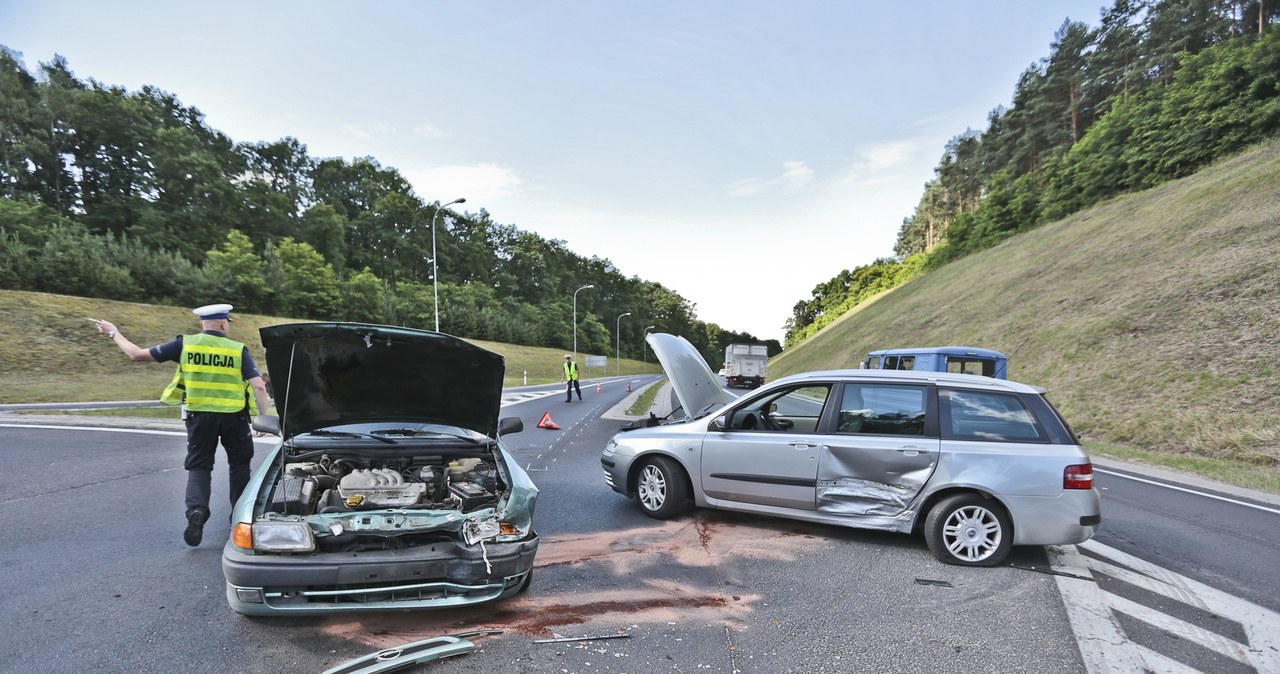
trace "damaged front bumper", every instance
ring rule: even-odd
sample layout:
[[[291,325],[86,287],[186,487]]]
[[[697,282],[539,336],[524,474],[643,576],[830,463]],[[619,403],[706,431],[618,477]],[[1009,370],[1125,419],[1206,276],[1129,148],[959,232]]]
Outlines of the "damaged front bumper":
[[[301,555],[249,554],[228,542],[222,560],[228,602],[236,612],[247,615],[300,615],[358,611],[374,611],[460,607],[505,599],[523,590],[530,577],[539,541],[534,533],[515,543],[489,541],[471,546],[455,541],[444,541],[404,549],[357,552],[324,552]]]

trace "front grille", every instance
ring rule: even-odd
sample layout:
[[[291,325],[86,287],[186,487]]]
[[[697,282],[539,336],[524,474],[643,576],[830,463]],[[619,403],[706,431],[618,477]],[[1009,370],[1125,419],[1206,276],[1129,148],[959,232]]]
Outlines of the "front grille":
[[[409,533],[397,535],[378,535],[347,532],[336,536],[321,536],[316,539],[318,549],[322,552],[356,552],[403,549],[412,547],[436,545],[448,546],[456,543],[456,537],[448,533],[435,532],[417,533]]]

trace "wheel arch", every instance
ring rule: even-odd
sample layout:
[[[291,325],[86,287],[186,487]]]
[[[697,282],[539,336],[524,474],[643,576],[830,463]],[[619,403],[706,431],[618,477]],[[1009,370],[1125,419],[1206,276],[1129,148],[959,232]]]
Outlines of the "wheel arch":
[[[966,486],[953,486],[938,490],[928,495],[920,504],[916,511],[911,530],[914,535],[922,534],[929,512],[941,501],[955,495],[966,494],[976,495],[989,501],[1000,508],[1009,523],[1011,541],[1016,531],[1016,523],[1008,506],[991,492],[976,487]]]
[[[630,463],[626,480],[626,495],[630,498],[634,498],[637,494],[637,486],[640,472],[644,465],[659,457],[669,459],[679,468],[683,482],[691,497],[695,499],[690,468],[678,457],[670,452],[658,450],[653,450],[637,455]]]

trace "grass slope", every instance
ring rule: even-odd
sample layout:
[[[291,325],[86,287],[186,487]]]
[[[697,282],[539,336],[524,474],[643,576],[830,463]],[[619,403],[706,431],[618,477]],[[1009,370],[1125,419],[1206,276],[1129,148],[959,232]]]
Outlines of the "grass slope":
[[[200,329],[189,309],[36,293],[0,290],[0,397],[0,403],[66,402],[120,400],[156,400],[173,373],[172,364],[132,363],[111,342],[99,334],[89,319],[96,318],[113,321],[127,338],[145,348]],[[560,381],[564,350],[467,340],[504,356],[506,363],[505,387],[531,384]],[[229,337],[246,342],[260,368],[266,367],[257,328],[295,320],[235,313]],[[662,371],[656,364],[624,359],[619,366],[622,375]],[[583,379],[613,376],[619,367],[610,354],[608,367],[583,368]]]
[[[1182,180],[1115,199],[938,269],[859,307],[814,336],[770,361],[770,378],[817,368],[852,367],[871,349],[914,346],[973,345],[1010,353],[1010,378],[1048,388],[1050,397],[1091,447],[1119,446],[1189,459],[1225,459],[1243,473],[1263,471],[1259,479],[1274,481],[1280,468],[1280,375],[1278,369],[1280,321],[1280,143],[1267,143]]]

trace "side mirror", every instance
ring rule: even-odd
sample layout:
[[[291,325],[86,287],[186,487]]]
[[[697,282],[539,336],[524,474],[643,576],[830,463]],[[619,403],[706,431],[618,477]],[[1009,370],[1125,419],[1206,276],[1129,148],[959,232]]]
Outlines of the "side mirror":
[[[712,420],[708,426],[709,430],[724,432],[727,428],[727,415],[722,415]]]
[[[259,414],[254,417],[252,421],[252,427],[254,431],[280,436],[281,434],[279,421],[278,417],[273,415]]]
[[[524,427],[522,419],[518,417],[506,417],[499,420],[498,435],[499,437],[510,434],[518,433],[523,431]]]

